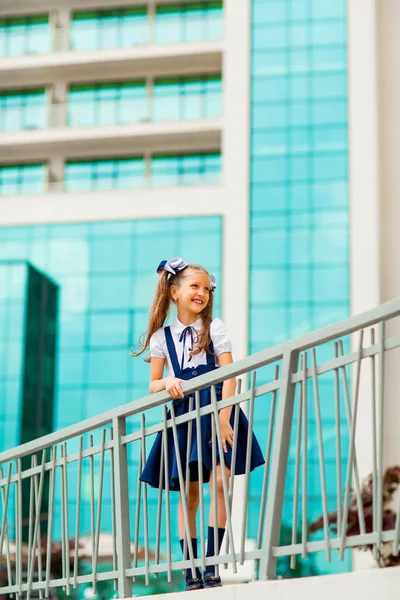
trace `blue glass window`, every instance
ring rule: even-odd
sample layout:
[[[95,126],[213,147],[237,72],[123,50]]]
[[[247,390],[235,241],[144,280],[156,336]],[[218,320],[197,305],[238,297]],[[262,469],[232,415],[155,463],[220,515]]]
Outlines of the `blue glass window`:
[[[222,106],[222,82],[220,76],[204,76],[193,78],[165,79],[156,80],[150,91],[153,100],[149,104],[149,91],[144,81],[109,83],[80,86],[73,86],[70,90],[68,96],[68,125],[73,126],[95,126],[117,124],[126,124],[151,120],[160,121],[182,120],[208,118],[216,118],[220,116]]]
[[[145,183],[145,164],[143,158],[130,158],[128,159],[121,159],[80,162],[70,162],[66,164],[65,171],[65,189],[68,191],[89,191],[113,189],[122,189],[144,187]]]
[[[158,186],[197,185],[207,183],[217,183],[220,181],[221,169],[221,156],[218,154],[206,154],[202,155],[164,156],[154,157],[151,162],[151,185]]]
[[[46,95],[43,89],[33,90],[25,92],[16,91],[4,93],[0,93],[0,131],[6,132],[19,130],[43,128],[46,124]]]
[[[7,57],[30,54],[44,54],[50,52],[50,29],[48,15],[36,15],[34,16],[27,16],[4,18],[0,19],[0,56]]]
[[[140,122],[148,119],[147,87],[143,81],[109,84],[98,84],[94,86],[73,86],[70,90],[68,96],[68,125],[73,126],[94,126]]]
[[[78,12],[74,13],[71,25],[71,50],[92,50],[105,48],[122,47],[132,47],[149,43],[150,30],[148,16],[145,8],[139,7],[130,7],[111,10]]]
[[[146,167],[144,158],[135,158],[74,162],[67,162],[65,169],[65,190],[70,191],[94,191],[98,190],[139,188],[146,187]],[[156,186],[195,185],[220,182],[221,173],[221,154],[197,154],[195,155],[163,156],[155,156],[150,159],[150,184]]]
[[[221,38],[223,29],[222,8],[222,1],[203,1],[185,4],[161,5],[157,7],[155,19],[155,42],[161,44],[187,42],[195,42],[205,40],[215,40]]]
[[[45,191],[46,172],[46,167],[42,164],[34,165],[22,165],[0,166],[0,196],[33,194],[40,193]]]
[[[194,78],[166,79],[156,80],[153,90],[153,99],[152,103],[153,119],[156,121],[213,118],[219,117],[221,113],[222,82],[220,76],[206,76],[199,78]]]

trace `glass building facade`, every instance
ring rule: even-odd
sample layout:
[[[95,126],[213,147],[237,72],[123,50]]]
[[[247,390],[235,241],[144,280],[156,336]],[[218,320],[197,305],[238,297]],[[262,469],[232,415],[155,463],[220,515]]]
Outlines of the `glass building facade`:
[[[11,91],[13,92],[0,93],[0,131],[7,132],[21,130],[29,130],[43,128],[46,123],[46,97],[44,89],[34,89],[36,90]]]
[[[50,52],[51,44],[50,45],[51,37],[49,19],[48,15],[34,15],[32,16],[25,16],[0,18],[0,57],[8,57],[33,54],[45,54]]]
[[[58,315],[58,288],[55,283],[24,260],[0,260],[0,352],[0,391],[2,408],[0,414],[0,451],[24,443],[53,431],[54,386],[55,380],[57,319]]]
[[[154,15],[150,16],[146,7],[137,7],[85,12],[76,12],[73,17],[71,32],[71,49],[78,50],[92,50],[104,48],[129,47],[152,43],[161,44],[169,44],[221,39],[223,30],[222,2],[210,0],[198,2],[175,4],[157,5]]]
[[[252,4],[251,105],[251,170],[249,352],[253,353],[349,316],[349,218],[348,193],[347,79],[347,9],[345,0],[278,0],[254,0]],[[322,514],[315,423],[310,422],[310,434],[309,493],[311,497],[308,510],[310,520]],[[332,403],[327,400],[333,397],[333,381],[329,380],[320,389],[325,440],[329,440],[335,425]],[[328,489],[333,489],[335,451],[333,438],[326,448]],[[312,559],[322,563],[305,566],[309,573],[347,568],[348,564],[326,565],[325,557],[318,554]],[[284,517],[290,526],[293,488],[292,463],[289,467]],[[257,515],[261,483],[256,472],[252,478],[251,501]],[[260,414],[255,429],[261,440],[265,437],[266,419]],[[328,498],[330,509],[336,510],[332,498]]]
[[[249,287],[249,354],[343,318],[349,315],[349,241],[347,87],[347,13],[346,0],[251,0],[251,21],[250,242]],[[155,269],[161,257],[178,256],[203,264],[220,280],[222,276],[223,219],[219,217],[180,217],[0,228],[0,261],[17,260],[28,261],[60,285],[59,332],[54,414],[54,428],[60,428],[147,394],[149,368],[141,358],[132,359],[128,352],[144,330],[156,279]],[[100,83],[70,82],[65,100],[67,127],[98,127],[133,123],[211,119],[223,116],[223,75],[204,73],[193,76],[157,76],[150,81],[132,79]],[[154,11],[141,7],[73,12],[69,32],[69,49],[74,51],[99,50],[155,44],[166,45],[223,39],[223,2],[198,2],[156,5]],[[222,182],[223,156],[214,150],[184,154],[177,149],[176,153],[81,158],[65,156],[62,186],[65,191],[77,192],[211,184]],[[49,15],[30,17],[0,19],[0,57],[53,52],[54,38]],[[44,87],[0,92],[0,132],[43,128],[48,125],[48,96]],[[46,193],[49,174],[48,161],[37,163],[0,165],[0,196]],[[310,520],[321,513],[316,450],[311,456],[309,491],[314,494],[309,507]],[[254,515],[259,515],[261,471],[251,475],[249,537],[256,538]],[[2,449],[20,443],[12,428],[21,416],[14,407],[14,412],[1,419]],[[266,412],[256,414],[255,432],[265,448]],[[305,567],[306,572],[327,572],[329,568],[319,556]],[[21,370],[3,385],[19,394],[23,379]],[[325,407],[322,413],[327,440],[335,418]],[[290,524],[292,483],[289,476],[284,517]],[[333,480],[333,448],[327,444],[328,477]],[[327,380],[321,387],[321,401],[332,393],[332,381]],[[12,317],[22,328],[23,314],[15,309]],[[82,519],[89,524],[90,512],[88,497]],[[216,315],[220,317],[221,297],[217,289]],[[9,343],[10,328],[2,333],[2,343]],[[160,413],[155,410],[148,422],[157,422]],[[176,510],[172,510],[172,529],[176,530]],[[131,457],[133,476],[138,458]],[[310,433],[312,445],[315,438],[311,422]],[[15,344],[15,357],[23,356]]]
[[[76,51],[132,47],[149,44],[173,44],[221,39],[223,34],[223,19],[222,0],[203,0],[198,2],[157,5],[154,14],[150,14],[147,6],[124,7],[104,10],[76,11],[72,14],[69,48]],[[51,52],[57,37],[52,35],[52,27],[49,14],[0,18],[0,57],[8,57],[35,54],[45,54]]]
[[[46,185],[47,171],[45,165],[41,164],[25,164],[23,165],[14,165],[0,166],[0,196],[24,195],[41,193],[46,190]]]
[[[157,280],[155,271],[161,256],[183,255],[193,262],[202,262],[220,280],[221,272],[222,223],[219,217],[199,217],[124,221],[116,222],[0,228],[0,261],[11,259],[27,260],[56,281],[60,288],[58,363],[56,406],[54,425],[59,428],[145,395],[148,389],[148,367],[141,358],[133,359],[129,356],[129,350],[145,330],[148,311]],[[218,291],[215,312],[220,313],[220,295]]]

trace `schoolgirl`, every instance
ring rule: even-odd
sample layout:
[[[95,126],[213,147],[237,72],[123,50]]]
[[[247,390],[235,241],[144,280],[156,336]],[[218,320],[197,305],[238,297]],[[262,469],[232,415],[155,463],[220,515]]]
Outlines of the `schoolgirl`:
[[[179,257],[161,261],[157,269],[160,276],[154,300],[150,311],[149,324],[139,355],[150,346],[150,393],[166,390],[173,399],[176,417],[186,413],[189,407],[189,396],[185,396],[181,387],[181,383],[232,362],[231,345],[227,331],[222,321],[213,317],[213,295],[216,288],[216,279],[201,266],[188,264]],[[219,410],[219,417],[227,481],[231,475],[244,474],[248,436],[248,421],[240,409],[237,440],[238,448],[234,473],[230,472],[234,434],[232,406]],[[221,467],[217,452],[216,489],[218,523],[214,524],[214,509],[211,499],[206,556],[218,556],[226,528],[226,512],[223,492]],[[194,558],[197,558],[196,516],[199,503],[197,436],[195,430],[192,435],[189,456],[190,485],[187,499],[190,529]],[[210,497],[213,498],[211,414],[201,417],[201,430],[203,481],[210,482]],[[160,487],[161,434],[158,434],[139,479],[155,487]],[[212,567],[207,566],[203,578],[200,570],[196,568],[196,577],[192,576],[191,568],[186,571],[186,589],[190,590],[221,586],[221,580]],[[169,428],[168,449],[169,487],[171,491],[180,491],[176,454],[171,431]],[[178,427],[179,449],[184,475],[186,471],[187,443],[187,423]],[[232,397],[235,393],[236,382],[233,377],[216,386],[217,400]],[[251,455],[251,471],[265,462],[258,443],[253,433]],[[181,546],[184,552],[184,522],[181,496],[178,511],[178,527]],[[210,388],[200,390],[200,407],[211,404]],[[164,326],[172,302],[177,308],[177,316],[170,326]],[[214,525],[218,526],[218,543],[214,545]],[[168,374],[164,378],[165,367]]]

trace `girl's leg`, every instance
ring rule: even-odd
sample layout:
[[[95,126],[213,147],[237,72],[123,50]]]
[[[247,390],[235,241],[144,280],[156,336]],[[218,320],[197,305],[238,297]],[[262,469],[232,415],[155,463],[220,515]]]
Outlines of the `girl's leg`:
[[[199,495],[198,482],[191,482],[189,488],[189,492],[187,501],[188,505],[189,524],[190,528],[190,534],[191,538],[197,538],[196,529],[196,516],[198,508],[199,502]],[[183,540],[185,536],[184,517],[182,502],[182,498],[180,498],[178,509],[178,524],[179,538]]]
[[[198,557],[196,526],[196,517],[199,501],[199,495],[198,482],[191,482],[189,488],[189,492],[187,501],[188,505],[189,527],[194,559]],[[184,515],[182,502],[182,498],[180,498],[178,510],[178,526],[180,542],[183,554],[185,559],[189,558],[189,551],[187,545],[185,551],[185,541],[186,535],[184,523]],[[186,570],[186,589],[200,589],[203,585],[201,578],[201,571],[196,567],[196,578],[194,581],[191,569],[190,568]]]
[[[214,510],[214,490],[213,473],[211,473],[210,480],[210,490],[211,500],[209,516],[209,521],[207,547],[206,557],[215,556],[219,554],[225,532],[226,522],[226,510],[223,489],[222,470],[219,464],[216,469],[216,497],[217,519],[217,523],[215,523]],[[205,580],[207,587],[213,587],[221,585],[221,581],[214,566],[206,566]],[[225,468],[227,482],[229,486],[230,471],[228,467]],[[217,529],[217,546],[215,546],[214,524]]]
[[[226,524],[226,512],[224,496],[223,490],[222,475],[222,471],[221,466],[222,465],[218,464],[216,470],[216,485],[217,507],[217,524],[218,528],[225,528]],[[214,489],[213,474],[211,471],[210,480],[210,497],[211,499],[209,517],[209,526],[214,528]],[[226,478],[228,486],[229,486],[230,469],[225,466]]]

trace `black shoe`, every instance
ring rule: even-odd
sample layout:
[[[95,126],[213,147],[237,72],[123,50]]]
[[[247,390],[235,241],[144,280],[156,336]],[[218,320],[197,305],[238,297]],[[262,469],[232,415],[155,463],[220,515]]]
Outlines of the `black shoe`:
[[[185,591],[190,591],[195,590],[204,589],[204,585],[203,581],[201,577],[199,578],[188,577],[186,580]]]
[[[212,573],[206,573],[204,576],[204,584],[205,588],[210,588],[221,587],[222,585],[221,579],[219,576]]]

